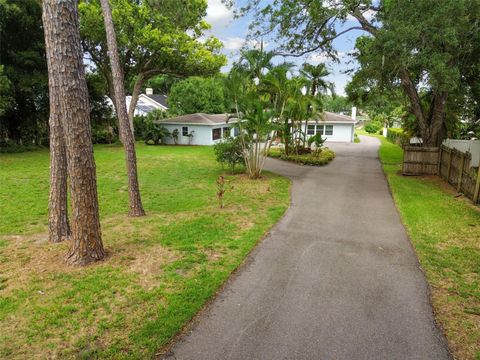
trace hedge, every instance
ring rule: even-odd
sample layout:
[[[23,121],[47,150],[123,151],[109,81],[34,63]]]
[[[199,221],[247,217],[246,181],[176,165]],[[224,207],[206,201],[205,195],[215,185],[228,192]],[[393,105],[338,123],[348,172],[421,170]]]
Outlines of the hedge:
[[[409,139],[410,137],[405,133],[404,133],[403,129],[397,128],[388,128],[387,131],[387,139],[391,142],[395,144],[402,145],[408,144],[409,143]]]
[[[305,165],[322,166],[327,164],[335,158],[335,153],[331,150],[327,148],[323,148],[320,152],[316,153],[315,152],[307,154],[298,155],[294,154],[286,155],[283,150],[279,149],[270,149],[268,157],[278,158],[282,160],[289,161]]]

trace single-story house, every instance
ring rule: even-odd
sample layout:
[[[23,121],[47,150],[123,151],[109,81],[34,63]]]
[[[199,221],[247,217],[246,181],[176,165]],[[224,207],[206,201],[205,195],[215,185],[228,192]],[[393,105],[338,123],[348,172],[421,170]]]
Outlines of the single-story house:
[[[231,125],[237,121],[234,119],[228,119],[228,114],[213,114],[195,113],[167,119],[158,120],[155,122],[168,130],[172,134],[176,129],[178,133],[177,143],[187,145],[213,145],[225,138],[231,136],[235,136],[239,133],[237,128],[232,129]],[[176,140],[172,137],[168,137],[163,141],[168,144],[174,144]]]
[[[324,112],[320,119],[307,121],[307,136],[309,137],[319,133],[325,140],[333,142],[353,142],[354,140],[355,127],[356,121],[354,113],[353,112],[354,117],[328,112]]]

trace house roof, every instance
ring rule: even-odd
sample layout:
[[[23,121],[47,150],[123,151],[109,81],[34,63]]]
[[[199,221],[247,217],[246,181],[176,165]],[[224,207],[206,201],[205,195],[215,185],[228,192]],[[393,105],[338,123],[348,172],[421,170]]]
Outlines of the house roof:
[[[350,116],[329,112],[325,112],[318,118],[320,119],[308,121],[311,122],[316,122],[335,123],[344,123],[355,124],[356,120],[352,119]]]
[[[146,94],[142,94],[145,96],[159,104],[165,108],[169,109],[168,108],[167,99],[167,96],[162,94],[154,94],[150,95]]]
[[[197,113],[189,114],[167,119],[159,120],[156,122],[166,124],[180,124],[201,125],[207,125],[226,124],[229,116],[228,114],[213,114]]]

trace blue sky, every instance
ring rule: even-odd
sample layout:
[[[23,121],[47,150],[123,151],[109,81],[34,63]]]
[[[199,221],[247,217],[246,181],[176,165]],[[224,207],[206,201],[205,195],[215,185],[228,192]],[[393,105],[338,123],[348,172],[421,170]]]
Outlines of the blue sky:
[[[245,38],[248,32],[248,28],[249,18],[234,19],[233,13],[233,9],[229,9],[219,0],[208,0],[207,21],[212,25],[211,34],[220,39],[224,44],[225,49],[223,50],[229,60],[229,64],[222,70],[227,72],[232,62],[238,59],[239,50],[245,42]],[[355,66],[348,54],[354,49],[355,39],[363,33],[359,31],[352,31],[333,41],[334,45],[339,55],[340,63],[336,63],[326,60],[324,56],[320,53],[311,54],[306,58],[297,59],[288,57],[287,61],[294,62],[301,64],[306,60],[311,63],[326,62],[330,70],[331,74],[328,79],[335,84],[337,94],[344,95],[344,88],[350,79],[350,75],[344,74],[344,71]],[[267,43],[267,48],[274,48],[276,44]]]

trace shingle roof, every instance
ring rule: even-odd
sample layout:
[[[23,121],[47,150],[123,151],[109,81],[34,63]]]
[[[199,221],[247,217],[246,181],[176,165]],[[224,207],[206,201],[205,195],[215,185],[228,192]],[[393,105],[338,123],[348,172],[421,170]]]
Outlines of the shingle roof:
[[[145,94],[145,96],[146,96],[158,103],[162,105],[163,107],[168,108],[167,100],[167,96],[165,95],[159,94],[149,95]]]
[[[356,120],[352,119],[350,116],[329,112],[324,112],[320,118],[319,121],[329,122],[340,123],[356,123]]]
[[[228,114],[213,114],[197,113],[189,114],[167,119],[159,120],[156,122],[167,124],[193,124],[206,125],[225,124],[228,118]]]

